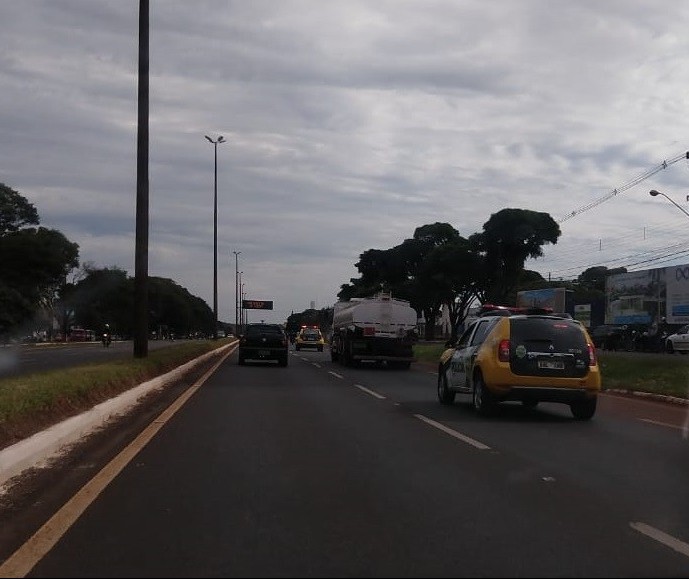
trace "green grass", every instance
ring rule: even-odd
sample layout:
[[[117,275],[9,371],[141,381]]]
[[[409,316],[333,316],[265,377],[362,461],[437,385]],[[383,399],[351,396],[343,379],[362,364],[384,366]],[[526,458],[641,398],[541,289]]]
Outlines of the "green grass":
[[[149,352],[146,358],[128,358],[106,363],[97,363],[59,370],[0,379],[0,449],[12,443],[71,415],[84,410],[142,383],[174,369],[208,352],[230,343],[232,339],[220,339],[216,341],[195,341],[177,344]]]
[[[683,355],[660,355],[638,354],[622,352],[597,351],[601,373],[603,390],[624,390],[646,392],[684,398],[689,398],[689,356]],[[415,344],[414,349],[415,356],[420,362],[437,364],[440,355],[445,349],[444,343],[436,344]]]

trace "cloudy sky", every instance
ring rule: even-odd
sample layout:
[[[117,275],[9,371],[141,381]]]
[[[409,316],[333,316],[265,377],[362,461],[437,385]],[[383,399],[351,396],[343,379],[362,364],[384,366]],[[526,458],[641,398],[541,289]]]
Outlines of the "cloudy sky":
[[[213,145],[203,137],[225,136],[218,148],[218,318],[234,322],[235,265],[242,273],[246,298],[274,300],[273,312],[250,312],[250,320],[284,321],[291,311],[331,306],[341,285],[358,276],[355,264],[363,250],[393,248],[426,223],[449,222],[464,236],[480,231],[491,214],[508,207],[547,211],[561,224],[561,240],[526,266],[552,278],[572,278],[593,265],[639,269],[689,262],[689,220],[668,199],[647,194],[655,188],[689,210],[689,163],[676,159],[689,150],[689,3],[660,0],[551,1],[547,0],[355,0],[150,1],[149,274],[172,279],[213,306]],[[17,190],[37,207],[43,226],[58,229],[80,246],[80,263],[121,267],[134,276],[139,2],[131,0],[0,0],[0,181]]]

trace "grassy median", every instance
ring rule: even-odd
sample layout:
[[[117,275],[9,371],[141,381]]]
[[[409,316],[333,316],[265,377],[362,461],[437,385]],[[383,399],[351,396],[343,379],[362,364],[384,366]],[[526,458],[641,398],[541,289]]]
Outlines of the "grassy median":
[[[87,409],[144,382],[168,372],[206,353],[230,343],[231,339],[220,339],[216,341],[201,340],[176,344],[149,352],[147,357],[138,359],[130,358],[104,363],[95,363],[71,368],[0,379],[0,449],[26,437],[40,430]]]

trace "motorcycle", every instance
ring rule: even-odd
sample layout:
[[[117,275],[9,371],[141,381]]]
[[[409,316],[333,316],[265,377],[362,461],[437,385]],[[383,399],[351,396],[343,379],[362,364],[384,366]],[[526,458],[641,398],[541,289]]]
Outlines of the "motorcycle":
[[[111,336],[109,333],[105,332],[102,335],[102,343],[104,347],[109,347],[111,344]]]

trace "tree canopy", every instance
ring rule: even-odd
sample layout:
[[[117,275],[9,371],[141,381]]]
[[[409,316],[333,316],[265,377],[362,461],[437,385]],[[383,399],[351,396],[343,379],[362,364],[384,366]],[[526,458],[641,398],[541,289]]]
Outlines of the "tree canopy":
[[[3,307],[0,313],[0,335],[32,317],[40,305],[52,299],[64,283],[67,274],[79,264],[78,244],[69,241],[60,231],[39,226],[40,221],[37,210],[29,201],[13,189],[0,183],[0,262],[2,266],[0,285]]]
[[[442,306],[447,306],[453,329],[462,319],[473,300],[513,303],[517,287],[525,279],[533,280],[533,272],[524,271],[525,260],[542,256],[543,244],[556,243],[560,233],[559,225],[547,213],[508,208],[493,214],[483,227],[483,231],[464,238],[451,224],[438,222],[417,227],[412,236],[401,244],[386,250],[370,249],[363,252],[356,266],[361,275],[342,285],[337,298],[366,297],[383,290],[392,292],[395,297],[408,300],[417,313],[425,318],[428,338]]]

